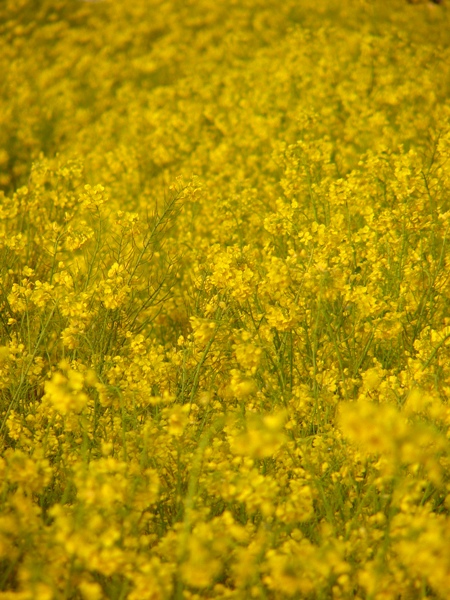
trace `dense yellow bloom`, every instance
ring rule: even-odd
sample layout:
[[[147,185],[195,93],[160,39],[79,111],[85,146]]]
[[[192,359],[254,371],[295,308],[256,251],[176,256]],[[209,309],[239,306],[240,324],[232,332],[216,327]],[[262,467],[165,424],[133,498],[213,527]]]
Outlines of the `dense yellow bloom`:
[[[80,413],[88,402],[88,397],[83,390],[84,386],[84,378],[82,373],[70,369],[65,373],[57,372],[53,375],[51,380],[45,383],[45,394],[44,398],[62,414],[73,412]]]
[[[449,8],[446,3],[289,0],[97,1],[0,1],[0,579],[0,599],[134,600],[267,599],[447,600],[450,587],[450,407],[450,100]]]

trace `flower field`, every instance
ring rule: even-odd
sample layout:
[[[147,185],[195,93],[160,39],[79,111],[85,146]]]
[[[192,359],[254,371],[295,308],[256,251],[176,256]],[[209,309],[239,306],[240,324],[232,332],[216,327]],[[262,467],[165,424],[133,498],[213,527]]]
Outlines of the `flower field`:
[[[444,4],[348,0],[3,0],[0,11],[0,600],[173,600],[228,599],[387,600],[450,599],[450,6]]]

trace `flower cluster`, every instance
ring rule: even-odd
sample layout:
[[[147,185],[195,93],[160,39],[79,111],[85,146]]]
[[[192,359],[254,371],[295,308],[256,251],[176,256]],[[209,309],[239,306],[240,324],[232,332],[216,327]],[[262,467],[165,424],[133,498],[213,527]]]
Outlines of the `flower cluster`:
[[[109,1],[24,1],[0,3],[0,556],[0,600],[179,600],[222,599],[447,600],[450,587],[450,43],[450,14],[445,4],[397,0],[387,3],[284,0]]]

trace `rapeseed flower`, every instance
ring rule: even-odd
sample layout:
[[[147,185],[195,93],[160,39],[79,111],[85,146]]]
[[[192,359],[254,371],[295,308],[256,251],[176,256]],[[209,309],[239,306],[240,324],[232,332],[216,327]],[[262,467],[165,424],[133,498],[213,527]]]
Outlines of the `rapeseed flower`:
[[[450,367],[449,189],[450,185],[449,16],[448,7],[394,0],[388,3],[276,0],[73,2],[44,0],[32,8],[25,2],[3,2],[0,7],[0,438],[0,598],[31,600],[116,598],[138,600],[222,598],[399,599],[448,598]]]

